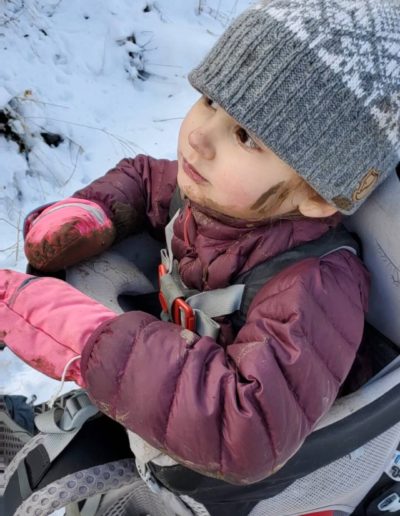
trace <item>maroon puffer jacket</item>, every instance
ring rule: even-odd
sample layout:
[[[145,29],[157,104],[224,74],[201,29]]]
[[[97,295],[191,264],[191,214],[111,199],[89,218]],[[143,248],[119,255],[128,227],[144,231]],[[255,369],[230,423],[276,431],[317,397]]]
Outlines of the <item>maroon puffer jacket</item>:
[[[348,373],[361,339],[368,294],[368,275],[358,258],[345,249],[319,259],[309,258],[284,270],[263,287],[251,304],[246,323],[234,339],[226,326],[219,343],[208,337],[200,337],[171,323],[162,322],[151,315],[137,311],[126,313],[103,324],[88,341],[83,354],[82,372],[93,400],[105,412],[157,448],[194,470],[238,484],[252,483],[269,475],[285,463],[296,451],[334,401],[340,385]],[[173,251],[178,260],[182,277],[187,286],[203,289],[223,287],[239,274],[261,262],[296,245],[317,238],[338,223],[338,217],[323,219],[284,220],[248,228],[246,223],[228,219],[216,220],[196,206],[186,205],[174,225]],[[113,219],[121,238],[143,226],[146,220],[155,230],[161,230],[167,222],[169,203],[176,184],[176,163],[139,156],[134,159],[123,160],[116,168],[75,195],[99,202]]]

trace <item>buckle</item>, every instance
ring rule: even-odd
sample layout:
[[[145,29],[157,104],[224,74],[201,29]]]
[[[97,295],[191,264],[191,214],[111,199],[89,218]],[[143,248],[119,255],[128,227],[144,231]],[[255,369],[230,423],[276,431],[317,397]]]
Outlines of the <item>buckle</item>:
[[[66,402],[61,419],[59,423],[60,428],[64,431],[69,432],[81,427],[83,423],[98,412],[98,410],[91,401],[86,391],[81,390],[73,394]]]
[[[192,308],[185,300],[181,298],[177,298],[174,302],[172,306],[172,318],[175,323],[182,326],[182,327],[191,331],[195,331],[195,314]]]
[[[171,313],[170,313],[167,301],[162,291],[160,289],[159,295],[159,299],[163,312],[168,315],[173,322],[191,331],[195,331],[195,314],[192,307],[181,297],[176,298],[173,302],[171,308]],[[158,268],[159,279],[163,276],[168,274],[166,267],[161,263]],[[161,289],[161,282],[160,287]]]

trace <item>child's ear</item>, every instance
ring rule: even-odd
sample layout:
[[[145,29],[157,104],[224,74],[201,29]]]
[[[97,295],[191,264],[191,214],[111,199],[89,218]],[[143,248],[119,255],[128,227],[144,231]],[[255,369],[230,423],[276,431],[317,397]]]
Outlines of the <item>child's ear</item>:
[[[319,197],[315,198],[306,198],[301,201],[298,207],[300,213],[306,217],[321,218],[328,217],[332,215],[337,212],[336,208],[323,199]]]

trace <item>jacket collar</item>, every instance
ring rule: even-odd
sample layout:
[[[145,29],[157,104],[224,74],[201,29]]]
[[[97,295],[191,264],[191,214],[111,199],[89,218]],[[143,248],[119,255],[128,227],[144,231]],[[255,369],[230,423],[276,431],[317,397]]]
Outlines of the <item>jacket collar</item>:
[[[221,288],[227,286],[235,276],[245,272],[256,265],[276,255],[301,244],[318,238],[340,222],[341,214],[336,214],[330,217],[322,219],[303,218],[299,219],[283,219],[253,223],[217,214],[194,203],[187,201],[184,206],[174,225],[174,237],[172,243],[174,255],[178,260],[180,273],[187,286],[198,289]]]

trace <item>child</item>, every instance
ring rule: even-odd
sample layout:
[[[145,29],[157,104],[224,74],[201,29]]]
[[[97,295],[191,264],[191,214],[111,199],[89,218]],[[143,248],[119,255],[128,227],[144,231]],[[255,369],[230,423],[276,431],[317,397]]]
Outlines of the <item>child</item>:
[[[172,249],[182,281],[188,288],[205,291],[226,287],[251,268],[292,248],[317,239],[339,224],[341,214],[351,214],[393,170],[399,160],[399,14],[391,0],[372,4],[367,0],[328,2],[321,0],[272,0],[244,12],[224,34],[201,65],[190,74],[191,84],[203,94],[183,120],[179,136],[177,162],[142,156],[122,160],[113,170],[70,198],[34,213],[27,222],[26,252],[31,264],[44,271],[60,270],[102,251],[115,242],[145,228],[161,234],[168,222],[170,205],[177,183],[184,201],[173,226]],[[161,453],[193,470],[237,485],[259,482],[282,466],[296,451],[331,406],[351,366],[361,340],[368,297],[368,275],[357,255],[343,248],[322,257],[308,257],[279,272],[258,291],[250,305],[244,325],[237,331],[230,316],[219,318],[220,332],[215,339],[137,310],[118,315],[56,278],[35,277],[11,271],[0,272],[0,328],[3,341],[27,362],[47,374],[59,379],[66,364],[70,363],[68,378],[84,386],[100,409],[139,436]]]

